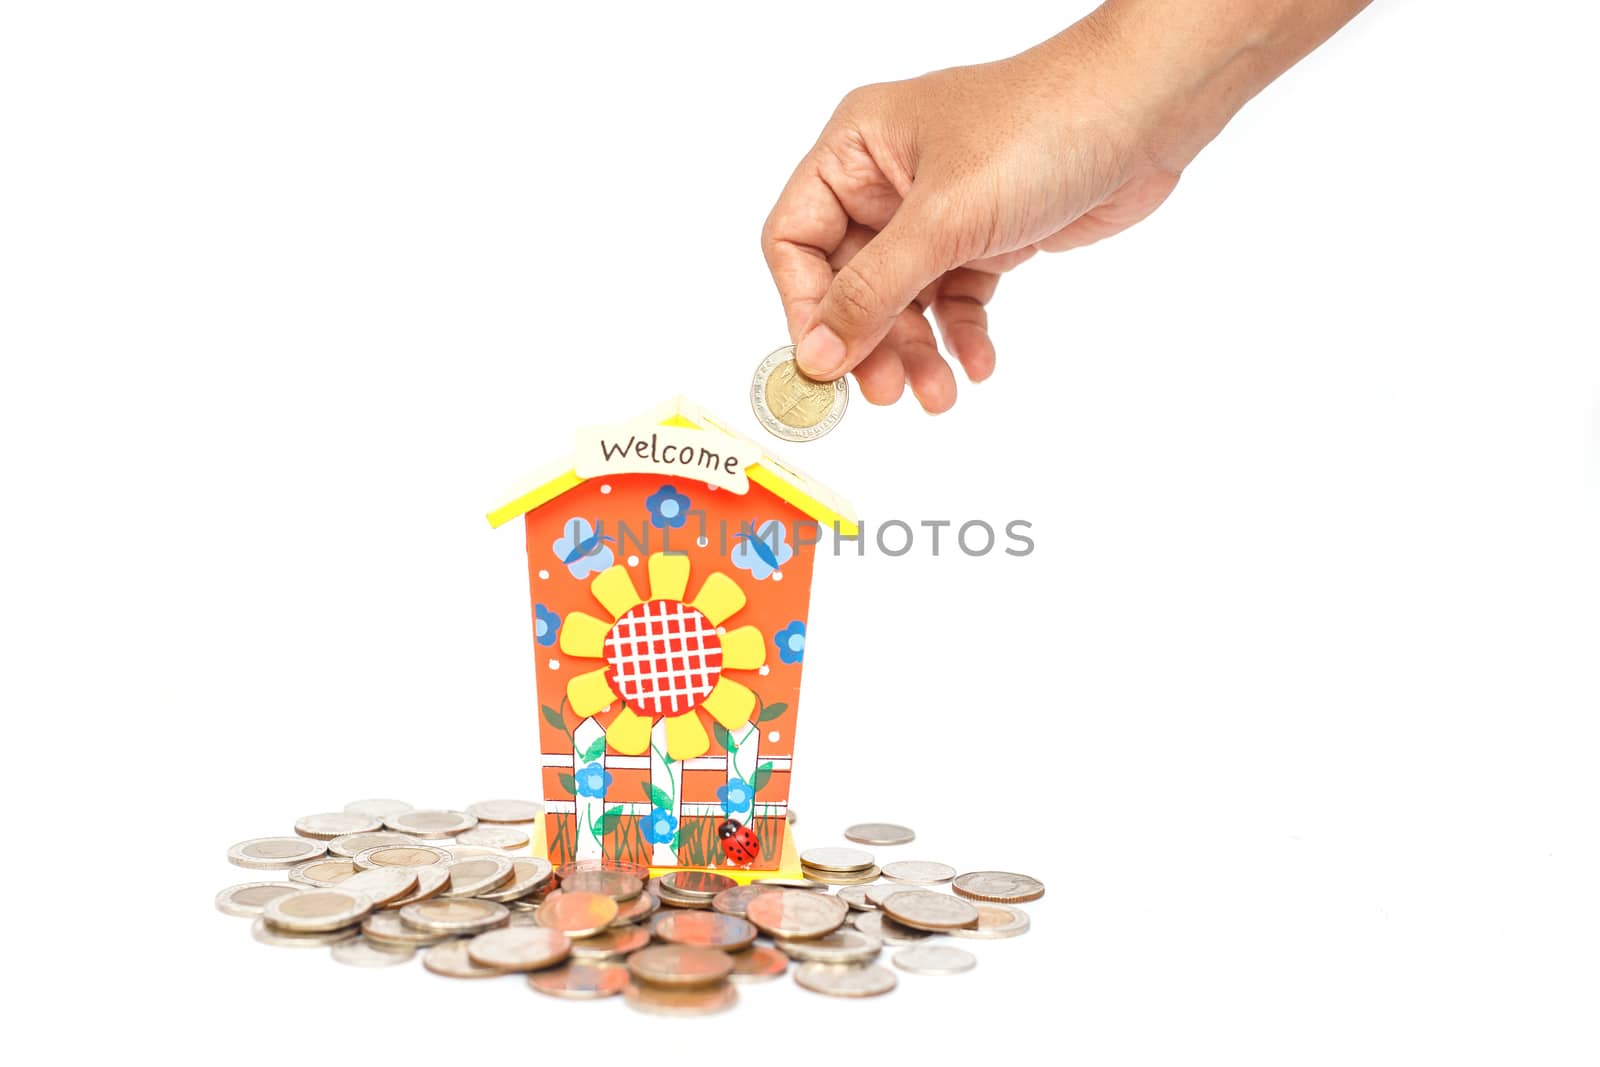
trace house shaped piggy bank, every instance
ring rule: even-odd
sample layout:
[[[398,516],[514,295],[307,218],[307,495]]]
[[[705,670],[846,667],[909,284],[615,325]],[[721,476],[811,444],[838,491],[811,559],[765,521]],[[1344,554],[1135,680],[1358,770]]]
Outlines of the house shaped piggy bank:
[[[539,699],[545,846],[553,863],[603,857],[658,868],[686,867],[768,872],[795,868],[786,819],[806,648],[809,594],[816,545],[825,533],[856,536],[857,525],[848,504],[680,398],[634,423],[579,431],[577,456],[531,481],[487,517],[495,527],[521,517],[525,528]]]

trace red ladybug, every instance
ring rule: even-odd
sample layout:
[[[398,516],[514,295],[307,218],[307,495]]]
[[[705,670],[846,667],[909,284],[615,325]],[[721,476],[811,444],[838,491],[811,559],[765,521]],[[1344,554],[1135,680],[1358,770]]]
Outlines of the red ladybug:
[[[747,866],[760,857],[761,849],[757,838],[752,830],[733,819],[726,819],[718,826],[718,834],[723,852],[736,865]]]

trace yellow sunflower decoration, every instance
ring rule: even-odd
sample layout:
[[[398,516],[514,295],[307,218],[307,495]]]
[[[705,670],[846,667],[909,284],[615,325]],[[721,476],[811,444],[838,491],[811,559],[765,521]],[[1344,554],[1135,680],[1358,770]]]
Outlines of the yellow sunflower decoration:
[[[733,579],[718,571],[707,576],[692,601],[684,599],[690,575],[688,556],[657,553],[648,557],[649,598],[641,598],[626,567],[617,564],[595,576],[589,589],[611,617],[609,621],[578,612],[570,612],[560,631],[560,649],[565,656],[604,661],[605,666],[572,677],[566,686],[569,705],[580,718],[594,716],[621,700],[624,705],[605,732],[609,745],[621,754],[638,755],[648,750],[654,723],[665,720],[667,755],[677,761],[705,755],[711,743],[702,712],[730,731],[744,727],[755,708],[755,693],[724,674],[725,670],[755,670],[765,663],[765,640],[754,625],[722,630],[722,624],[746,605],[746,594]]]

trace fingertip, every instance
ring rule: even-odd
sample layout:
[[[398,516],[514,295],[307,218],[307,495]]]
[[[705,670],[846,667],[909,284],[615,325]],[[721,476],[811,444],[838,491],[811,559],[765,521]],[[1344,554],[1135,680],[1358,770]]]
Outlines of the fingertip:
[[[868,402],[877,406],[887,406],[895,403],[902,397],[906,383],[906,374],[899,357],[887,352],[875,351],[856,368],[854,372],[861,395]]]
[[[969,326],[956,330],[951,340],[956,355],[970,382],[977,383],[985,380],[993,374],[996,364],[996,354],[991,340],[986,331],[974,326]]]
[[[802,372],[814,380],[827,381],[838,377],[845,371],[846,349],[844,343],[830,327],[819,323],[803,336],[796,347],[795,359]]]

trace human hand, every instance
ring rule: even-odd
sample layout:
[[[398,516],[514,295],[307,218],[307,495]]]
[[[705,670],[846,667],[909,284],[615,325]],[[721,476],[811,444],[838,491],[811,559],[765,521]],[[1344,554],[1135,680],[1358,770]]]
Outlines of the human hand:
[[[1149,215],[1172,191],[1183,168],[1252,94],[1350,18],[1366,0],[1210,0],[1115,0],[1055,38],[1011,59],[858,89],[846,96],[783,190],[763,229],[762,242],[804,373],[826,381],[853,370],[865,399],[883,405],[899,399],[907,382],[926,411],[943,412],[956,401],[956,377],[939,351],[926,312],[931,311],[946,348],[975,383],[989,376],[996,362],[986,308],[1002,274],[1041,251],[1064,252],[1118,233]]]

